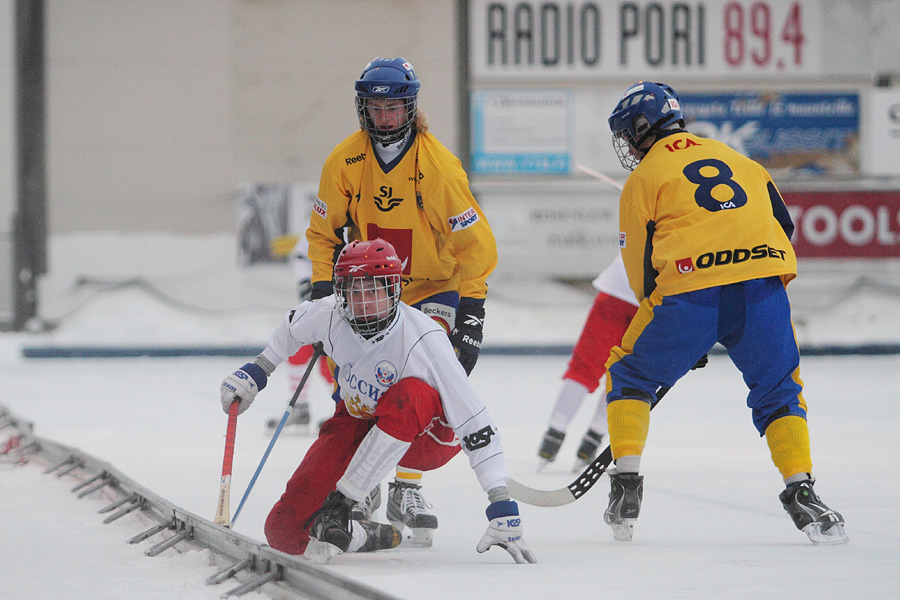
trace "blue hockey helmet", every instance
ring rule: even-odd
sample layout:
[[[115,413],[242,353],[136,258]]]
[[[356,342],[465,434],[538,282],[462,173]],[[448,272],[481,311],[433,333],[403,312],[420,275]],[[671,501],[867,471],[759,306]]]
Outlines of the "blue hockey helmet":
[[[608,120],[613,136],[613,145],[617,155],[624,168],[631,170],[635,168],[655,140],[655,135],[664,129],[683,128],[685,122],[676,91],[666,84],[641,81],[631,86],[622,96]]]
[[[411,64],[403,58],[379,58],[374,59],[367,64],[355,85],[356,93],[356,107],[361,128],[368,132],[374,141],[386,144],[396,142],[405,136],[414,123],[417,110],[417,95],[420,87],[420,83]]]

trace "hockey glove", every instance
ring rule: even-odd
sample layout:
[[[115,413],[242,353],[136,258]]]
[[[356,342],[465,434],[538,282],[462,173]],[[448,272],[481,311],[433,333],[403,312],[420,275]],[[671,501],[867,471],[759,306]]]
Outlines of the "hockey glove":
[[[485,511],[490,522],[486,532],[476,546],[476,550],[480,553],[484,553],[493,546],[498,546],[507,551],[518,564],[536,563],[536,559],[522,537],[523,529],[517,503],[512,500],[492,502]]]
[[[247,363],[239,369],[225,378],[220,387],[221,402],[224,410],[227,414],[233,402],[238,401],[239,405],[238,414],[242,414],[253,402],[258,392],[266,387],[267,381],[267,376],[264,370],[256,363]]]
[[[450,340],[456,351],[457,356],[467,375],[471,374],[478,358],[482,342],[485,311],[482,300],[463,297],[460,301],[456,314],[455,326],[450,335]]]
[[[310,300],[315,300],[332,295],[333,291],[333,281],[316,281],[312,285]]]
[[[311,283],[309,279],[303,279],[299,281],[298,280],[297,289],[298,298],[301,303],[308,300],[311,300],[313,288]]]

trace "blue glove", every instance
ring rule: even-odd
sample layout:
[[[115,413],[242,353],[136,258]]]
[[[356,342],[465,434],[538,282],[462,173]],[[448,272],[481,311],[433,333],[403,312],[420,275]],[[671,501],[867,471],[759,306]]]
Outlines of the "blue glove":
[[[486,532],[477,545],[476,550],[480,553],[485,552],[493,546],[499,546],[508,552],[518,564],[537,563],[536,558],[530,550],[522,537],[523,529],[517,503],[512,500],[506,500],[491,503],[486,510],[486,515],[490,522]]]
[[[482,343],[485,312],[482,300],[464,297],[460,301],[456,314],[455,325],[450,334],[450,340],[456,351],[458,359],[468,375],[472,372],[478,358]]]
[[[315,300],[332,295],[333,293],[333,281],[316,281],[312,285],[310,300]]]
[[[238,414],[242,414],[253,402],[258,392],[266,387],[267,381],[267,376],[264,370],[257,363],[247,363],[239,369],[225,378],[220,387],[220,396],[223,409],[227,414],[233,402],[238,401],[239,405]]]

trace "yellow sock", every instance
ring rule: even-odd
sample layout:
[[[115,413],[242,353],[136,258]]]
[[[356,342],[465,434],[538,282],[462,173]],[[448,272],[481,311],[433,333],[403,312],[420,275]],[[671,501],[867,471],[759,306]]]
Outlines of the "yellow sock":
[[[398,482],[411,483],[409,484],[421,485],[421,481],[423,476],[423,471],[415,470],[397,466],[396,469],[395,480]]]
[[[641,456],[648,435],[650,406],[647,402],[630,399],[612,401],[607,407],[608,426],[612,453],[614,459],[624,456]]]
[[[775,420],[767,427],[765,435],[771,454],[772,460],[785,480],[799,473],[811,473],[812,469],[810,446],[807,422],[804,418],[793,415],[789,415]]]

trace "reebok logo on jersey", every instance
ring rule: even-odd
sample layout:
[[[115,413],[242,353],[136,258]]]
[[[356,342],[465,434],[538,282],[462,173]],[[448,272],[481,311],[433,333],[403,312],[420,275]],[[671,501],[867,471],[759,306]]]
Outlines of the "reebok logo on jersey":
[[[694,270],[693,260],[689,257],[682,259],[676,260],[676,265],[678,272],[683,274],[693,272]]]
[[[326,203],[317,197],[313,204],[313,211],[317,214],[324,219],[327,218],[327,207]]]
[[[479,217],[474,208],[469,208],[468,210],[458,215],[449,218],[448,222],[453,232],[462,230],[472,226],[479,221]]]
[[[496,432],[488,425],[483,428],[463,438],[463,442],[469,452],[488,446],[491,442],[491,438]]]
[[[365,160],[366,154],[361,152],[359,155],[352,157],[345,158],[345,164],[349,166],[355,163]]]

